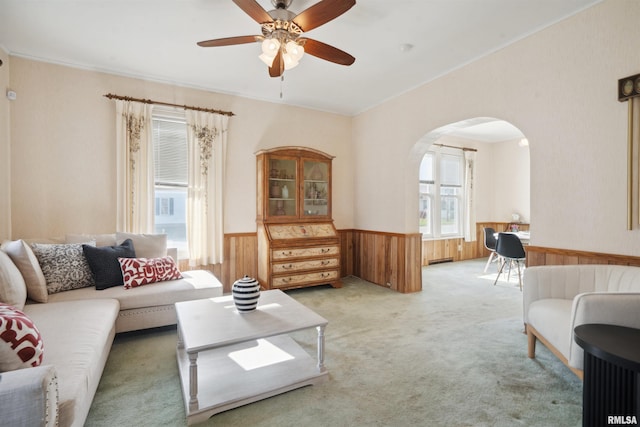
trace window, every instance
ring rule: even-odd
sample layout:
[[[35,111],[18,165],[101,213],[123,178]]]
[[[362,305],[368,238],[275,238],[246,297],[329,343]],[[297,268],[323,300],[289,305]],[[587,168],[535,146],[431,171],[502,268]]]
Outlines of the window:
[[[178,253],[182,259],[188,252],[186,233],[186,207],[188,178],[187,155],[187,132],[186,123],[183,112],[164,111],[154,112],[152,119],[153,138],[153,152],[155,183],[155,232],[167,234],[168,246],[178,248]]]
[[[464,200],[464,158],[461,151],[443,149],[438,151],[430,151],[425,154],[421,163],[419,175],[419,228],[424,237],[434,238],[449,237],[458,237],[463,235],[462,223]]]

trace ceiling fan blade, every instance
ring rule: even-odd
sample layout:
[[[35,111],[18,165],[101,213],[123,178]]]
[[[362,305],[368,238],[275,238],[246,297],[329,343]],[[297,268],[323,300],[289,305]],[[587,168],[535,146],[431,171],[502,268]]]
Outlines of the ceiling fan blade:
[[[304,49],[305,53],[309,54],[328,61],[343,65],[349,66],[355,62],[355,58],[351,55],[335,47],[313,39],[303,38],[299,38],[298,41],[304,41]]]
[[[223,38],[204,41],[197,42],[197,45],[203,47],[212,47],[225,46],[258,42],[262,41],[265,37],[258,35],[253,35],[251,36],[242,36]]]
[[[307,32],[336,18],[354,6],[356,2],[355,0],[323,0],[308,8],[296,16],[292,21],[301,28],[303,32]]]
[[[271,67],[269,67],[269,75],[272,77],[279,77],[283,74],[284,70],[284,64],[282,49],[280,49],[278,53],[275,57]]]
[[[256,0],[233,0],[234,3],[239,7],[247,14],[258,23],[261,24],[268,22],[272,22],[274,20],[272,18],[263,7],[258,4]]]

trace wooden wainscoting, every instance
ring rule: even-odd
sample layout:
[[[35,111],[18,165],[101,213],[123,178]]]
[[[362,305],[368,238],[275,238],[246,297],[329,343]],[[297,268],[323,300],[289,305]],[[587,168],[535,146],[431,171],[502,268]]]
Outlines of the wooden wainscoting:
[[[408,293],[421,291],[422,287],[420,259],[421,259],[421,234],[401,234],[361,230],[341,230],[342,260],[342,270],[345,275],[353,275],[381,286],[387,287],[402,293]]]
[[[421,234],[401,234],[356,230],[338,230],[341,247],[341,277],[352,275],[403,293],[416,292],[422,289],[420,264],[421,254]],[[179,262],[179,268],[184,271],[197,268],[211,271],[222,282],[224,292],[230,292],[234,281],[246,275],[257,278],[257,233],[232,233],[224,235],[224,263],[190,267],[185,259]]]
[[[498,232],[508,230],[512,223],[506,222],[480,222],[476,224],[476,241],[472,242],[465,242],[464,238],[460,238],[429,240],[422,241],[422,258],[421,263],[424,266],[445,261],[459,261],[487,257],[491,254],[484,246],[484,237],[483,228],[490,227]],[[524,231],[529,230],[529,224],[518,224],[519,230]]]
[[[464,238],[454,238],[452,239],[422,240],[422,256],[421,265],[426,266],[432,264],[448,261],[457,261],[478,258],[483,255],[478,253],[478,247],[477,242],[465,242]]]
[[[612,264],[619,265],[640,266],[640,257],[602,253],[565,249],[551,248],[535,246],[526,246],[527,258],[527,266],[557,265],[594,264]]]
[[[232,233],[224,235],[224,262],[221,264],[211,264],[204,266],[200,266],[190,267],[187,260],[181,260],[179,264],[179,268],[184,271],[191,269],[203,269],[211,271],[223,285],[223,292],[231,292],[231,287],[235,281],[247,275],[251,277],[257,277],[257,233]]]

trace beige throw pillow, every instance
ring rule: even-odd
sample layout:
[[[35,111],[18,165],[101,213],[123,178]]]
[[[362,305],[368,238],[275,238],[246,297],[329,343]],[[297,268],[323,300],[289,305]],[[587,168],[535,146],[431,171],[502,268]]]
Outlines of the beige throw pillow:
[[[167,255],[167,234],[137,234],[133,233],[117,232],[116,235],[116,244],[121,245],[127,238],[132,240],[136,258],[160,258]]]
[[[22,240],[4,242],[1,248],[6,252],[20,272],[26,285],[27,291],[27,295],[31,300],[44,303],[48,301],[48,296],[45,279],[37,259],[30,246]]]
[[[116,245],[116,236],[114,232],[110,234],[67,234],[65,237],[65,243],[85,243],[95,241],[97,247],[110,246]]]
[[[4,252],[0,250],[0,302],[10,305],[19,310],[23,310],[27,297],[27,289],[23,278],[20,272],[8,255]]]

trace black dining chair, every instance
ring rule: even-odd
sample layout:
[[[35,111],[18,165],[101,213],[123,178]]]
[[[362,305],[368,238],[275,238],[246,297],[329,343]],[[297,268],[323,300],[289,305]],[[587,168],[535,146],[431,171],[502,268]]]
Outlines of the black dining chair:
[[[496,244],[497,242],[495,236],[495,229],[488,227],[483,227],[484,237],[484,245],[486,249],[490,251],[490,255],[484,269],[485,274],[488,268],[491,263],[500,260],[496,252]]]
[[[502,263],[494,284],[496,284],[506,264],[509,263],[508,281],[511,273],[511,269],[514,263],[517,265],[520,290],[522,290],[522,276],[520,267],[520,263],[525,261],[526,257],[526,254],[522,244],[518,236],[512,233],[498,233],[496,248],[496,253],[502,258]]]

